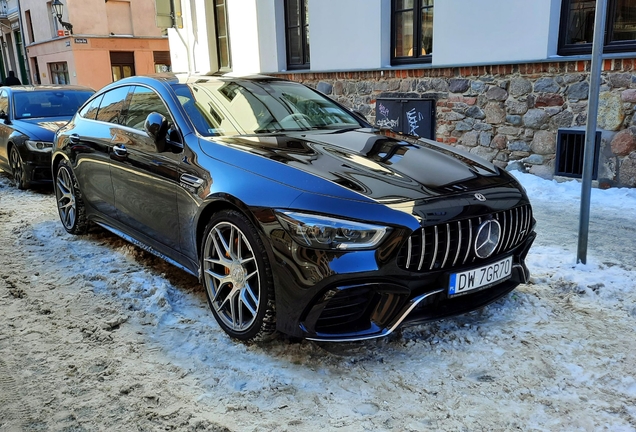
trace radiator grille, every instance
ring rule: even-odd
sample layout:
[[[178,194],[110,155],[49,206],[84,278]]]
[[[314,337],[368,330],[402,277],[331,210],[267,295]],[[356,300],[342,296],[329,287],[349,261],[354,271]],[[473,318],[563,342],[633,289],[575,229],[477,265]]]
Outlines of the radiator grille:
[[[414,232],[402,247],[398,255],[398,266],[406,270],[423,272],[428,271],[445,269],[474,262],[480,260],[475,254],[473,241],[478,228],[483,221],[490,219],[498,220],[502,230],[500,242],[493,255],[504,253],[514,248],[523,242],[530,233],[532,221],[532,211],[530,205],[525,205],[489,215],[460,220],[422,228]]]

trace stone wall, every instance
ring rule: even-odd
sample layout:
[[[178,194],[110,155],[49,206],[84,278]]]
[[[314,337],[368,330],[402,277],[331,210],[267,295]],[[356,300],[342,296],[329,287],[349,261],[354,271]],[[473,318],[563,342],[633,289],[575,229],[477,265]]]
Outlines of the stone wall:
[[[436,139],[479,155],[502,167],[522,169],[545,178],[554,177],[557,131],[561,128],[585,128],[587,113],[590,63],[586,61],[452,68],[326,73],[305,73],[283,74],[285,78],[301,82],[319,90],[347,106],[364,114],[371,123],[375,123],[375,103],[377,98],[431,98],[436,100]],[[599,186],[604,187],[619,186],[636,187],[636,59],[604,60],[598,119],[598,128],[603,130],[599,164]]]

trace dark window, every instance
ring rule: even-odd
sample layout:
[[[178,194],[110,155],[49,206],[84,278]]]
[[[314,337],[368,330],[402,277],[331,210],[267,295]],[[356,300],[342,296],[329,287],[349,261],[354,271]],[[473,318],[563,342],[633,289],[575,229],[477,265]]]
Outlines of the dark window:
[[[172,119],[165,105],[159,96],[153,91],[145,87],[137,86],[131,95],[126,117],[124,124],[127,126],[140,130],[144,130],[144,124],[147,117],[150,113],[155,112],[159,113],[169,120]]]
[[[287,57],[287,65],[288,69],[309,69],[310,65],[309,38],[309,21],[307,4],[307,0],[285,0],[285,23],[286,35]]]
[[[215,0],[215,25],[217,44],[217,49],[218,65],[220,70],[227,70],[231,69],[230,52],[228,27],[226,1],[224,0]]]
[[[563,55],[590,54],[592,49],[596,1],[592,0],[564,0],[562,4],[558,54]],[[608,6],[606,28],[604,43],[604,52],[625,52],[636,51],[636,2],[632,0],[608,0]]]
[[[83,107],[79,112],[80,116],[88,119],[95,120],[101,102],[104,95],[100,95],[91,101]]]
[[[129,77],[135,75],[134,60],[134,52],[110,52],[112,74],[113,82],[123,78]]]
[[[120,123],[120,114],[122,110],[128,93],[131,88],[128,86],[124,86],[112,90],[104,94],[99,110],[96,117],[96,120],[112,123]]]
[[[434,0],[392,0],[392,52],[391,56],[392,64],[401,64],[430,62],[432,53],[433,43],[433,12]]]
[[[30,10],[26,10],[28,11],[25,11],[25,17],[27,29],[30,41],[29,39],[28,43],[34,43],[35,41],[31,16]]]

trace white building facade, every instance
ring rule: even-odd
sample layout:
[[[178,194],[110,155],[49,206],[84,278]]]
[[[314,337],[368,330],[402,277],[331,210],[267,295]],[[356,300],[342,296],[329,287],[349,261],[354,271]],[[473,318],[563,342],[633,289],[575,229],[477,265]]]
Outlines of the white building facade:
[[[310,85],[366,116],[371,122],[445,142],[482,156],[502,167],[514,166],[545,177],[579,175],[578,136],[585,125],[593,23],[595,14],[595,0],[458,0],[450,1],[413,0],[180,0],[183,28],[168,29],[174,71],[252,73],[278,75]],[[632,0],[608,0],[608,14],[599,118],[598,169],[596,177],[602,186],[636,186],[636,2]],[[416,115],[421,123],[407,123]]]
[[[458,0],[451,2],[440,2],[434,5],[432,32],[433,55],[424,63],[433,67],[457,67],[469,64],[504,64],[512,62],[535,62],[561,58],[557,53],[561,4],[559,0],[535,0],[531,2],[520,0],[487,0],[479,2],[468,0]],[[181,3],[184,20],[184,30],[170,30],[170,46],[181,48],[173,51],[173,70],[204,72],[215,70],[217,65],[216,54],[215,12],[219,3],[223,3],[226,10],[233,73],[281,73],[287,70],[286,0],[196,0]],[[306,9],[309,23],[310,61],[306,69],[313,72],[373,70],[392,67],[391,44],[392,0],[297,0],[290,3],[301,4]],[[188,64],[188,49],[191,59]]]

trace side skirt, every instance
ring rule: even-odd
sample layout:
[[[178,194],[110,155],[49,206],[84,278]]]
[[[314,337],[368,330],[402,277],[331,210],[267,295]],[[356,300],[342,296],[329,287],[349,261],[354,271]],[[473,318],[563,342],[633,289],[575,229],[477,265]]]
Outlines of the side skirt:
[[[200,278],[199,272],[195,272],[171,258],[142,242],[119,230],[102,222],[95,221],[93,222],[118,236],[138,247],[158,257],[180,269],[198,278]]]

